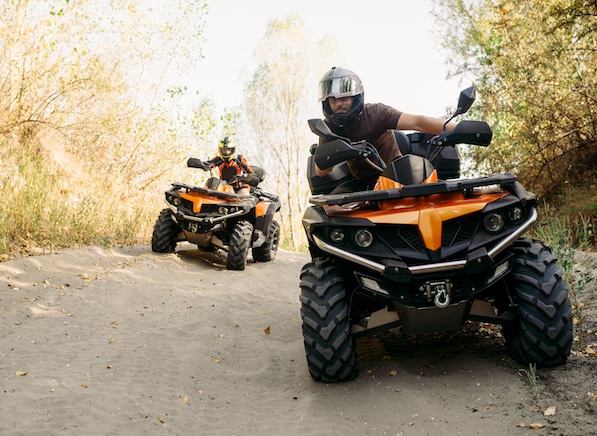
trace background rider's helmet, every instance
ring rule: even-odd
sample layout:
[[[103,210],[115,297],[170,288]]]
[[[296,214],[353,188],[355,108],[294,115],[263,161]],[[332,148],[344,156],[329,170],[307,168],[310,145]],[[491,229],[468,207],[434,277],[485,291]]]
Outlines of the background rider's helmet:
[[[230,136],[224,136],[221,140],[218,145],[218,153],[221,158],[225,161],[230,161],[235,158],[236,150],[236,143],[234,139]]]
[[[362,113],[364,104],[364,89],[361,80],[353,71],[339,67],[333,67],[323,75],[319,83],[320,87],[320,94],[319,98],[322,103],[322,109],[326,120],[339,127],[343,127],[356,121]],[[354,97],[354,101],[350,110],[345,113],[333,114],[329,102],[329,97],[340,98],[350,96]]]

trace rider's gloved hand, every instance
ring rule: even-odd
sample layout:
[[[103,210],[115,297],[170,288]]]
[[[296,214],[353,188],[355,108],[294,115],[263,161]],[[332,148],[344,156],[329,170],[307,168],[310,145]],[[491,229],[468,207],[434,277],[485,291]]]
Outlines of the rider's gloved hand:
[[[206,160],[208,161],[202,161],[203,166],[202,164],[204,170],[208,170],[213,167],[213,162],[210,160]]]

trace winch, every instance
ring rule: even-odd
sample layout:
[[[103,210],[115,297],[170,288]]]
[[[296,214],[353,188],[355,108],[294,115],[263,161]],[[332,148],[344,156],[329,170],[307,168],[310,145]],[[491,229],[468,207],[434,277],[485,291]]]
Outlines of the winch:
[[[426,295],[428,301],[433,301],[435,305],[439,308],[445,308],[450,304],[452,287],[453,286],[449,279],[444,281],[439,281],[427,282],[423,285],[419,287],[419,291],[424,292]]]

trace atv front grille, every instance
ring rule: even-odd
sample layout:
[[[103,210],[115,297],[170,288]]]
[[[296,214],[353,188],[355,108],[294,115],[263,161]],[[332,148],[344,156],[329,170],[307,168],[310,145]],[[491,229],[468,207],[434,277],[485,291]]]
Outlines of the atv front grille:
[[[217,204],[203,204],[201,208],[201,213],[204,214],[214,214],[214,215],[218,214],[218,209],[219,205]]]
[[[187,213],[192,213],[193,211],[193,202],[183,198],[181,206],[178,208],[185,211],[187,211]]]
[[[405,250],[419,252],[425,251],[425,246],[417,226],[415,225],[383,225],[378,227],[378,233],[380,238],[389,246],[395,250]],[[442,248],[448,248],[461,243],[471,241],[475,235],[480,223],[480,219],[477,213],[444,222],[442,229]]]
[[[393,250],[407,250],[422,251],[426,249],[422,239],[417,226],[415,225],[399,225],[385,226],[383,225],[378,228],[379,237],[385,241]]]
[[[456,244],[472,240],[476,232],[479,225],[479,218],[478,214],[471,215],[460,217],[443,223],[442,234],[442,247],[450,247]]]

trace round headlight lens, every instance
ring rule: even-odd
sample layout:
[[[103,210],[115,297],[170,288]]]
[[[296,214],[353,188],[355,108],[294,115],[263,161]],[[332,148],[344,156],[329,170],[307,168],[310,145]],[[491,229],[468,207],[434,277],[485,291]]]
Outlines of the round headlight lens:
[[[228,213],[228,209],[225,207],[220,206],[218,209],[218,213],[223,215]]]
[[[520,222],[524,219],[524,209],[520,206],[517,205],[512,207],[507,211],[507,216],[509,221],[516,224]]]
[[[335,228],[330,231],[329,236],[331,241],[337,244],[343,242],[345,238],[345,234],[343,230],[339,228]]]
[[[503,229],[505,223],[502,215],[498,213],[492,212],[487,215],[484,219],[484,226],[487,231],[491,233],[496,233]]]
[[[373,242],[373,235],[369,230],[365,229],[360,229],[355,232],[354,239],[357,246],[361,248],[368,248]]]
[[[182,199],[178,197],[174,197],[173,195],[172,199],[172,203],[176,206],[180,206],[182,203]]]

